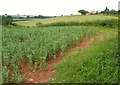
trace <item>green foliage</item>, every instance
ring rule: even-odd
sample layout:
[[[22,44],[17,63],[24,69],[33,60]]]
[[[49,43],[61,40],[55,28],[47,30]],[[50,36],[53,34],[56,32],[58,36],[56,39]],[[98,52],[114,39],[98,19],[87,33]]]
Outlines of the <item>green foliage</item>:
[[[88,11],[84,10],[80,10],[77,12],[79,12],[83,15],[87,15],[85,14],[90,13]]]
[[[109,10],[108,7],[106,7],[104,11],[101,11],[101,13],[108,15],[118,15],[118,11],[114,10],[115,9]]]
[[[40,26],[46,27],[47,25],[47,27],[50,26],[79,26],[81,24],[78,22],[73,21],[69,22],[56,22],[48,24],[44,24]]]
[[[117,28],[118,26],[118,20],[116,19],[110,19],[108,20],[99,20],[89,21],[79,22],[75,21],[69,22],[56,22],[48,24],[45,24],[41,25],[41,24],[37,26],[49,27],[50,26],[99,26],[104,27]],[[38,22],[38,24],[39,24],[39,23]]]
[[[0,27],[2,24],[2,16],[0,16]]]
[[[26,26],[30,26],[31,27],[36,26],[36,24],[40,22],[44,24],[54,23],[52,22],[56,23],[54,22],[74,22],[72,21],[79,22],[91,21],[98,20],[103,20],[114,19],[118,19],[118,17],[112,16],[97,15],[86,15],[88,16],[84,15],[85,16],[75,15],[77,16],[73,15],[75,16],[66,16],[53,18],[43,19],[45,20],[41,19],[34,19],[30,18],[32,19],[27,19],[27,21],[19,21],[13,22],[19,25]]]
[[[105,40],[103,41],[98,41],[90,47],[86,49],[80,49],[74,52],[70,55],[67,56],[66,59],[64,57],[63,63],[62,63],[55,68],[56,69],[58,73],[54,75],[53,79],[51,79],[51,82],[57,83],[61,82],[62,83],[118,83],[119,80],[118,79],[119,74],[118,73],[119,66],[118,65],[118,56],[119,58],[118,51],[118,47],[117,38],[113,37],[105,38]]]
[[[120,9],[118,12],[118,37],[120,37]],[[117,45],[119,46],[118,49],[120,50],[120,43]],[[120,42],[120,38],[118,38],[118,42]],[[119,52],[120,55],[120,51]],[[119,3],[120,5],[120,2]]]
[[[23,76],[20,71],[18,66],[16,66],[14,70],[14,73],[12,75],[12,79],[9,81],[14,83],[18,83],[22,82],[24,77]]]
[[[2,18],[2,24],[3,26],[12,25],[12,22],[13,20],[11,16],[3,15]]]
[[[116,19],[112,19],[108,20],[101,20],[91,21],[81,22],[80,25],[87,26],[99,26],[103,27],[116,28],[118,27],[118,20]]]
[[[28,18],[30,18],[30,16],[25,17]]]
[[[43,24],[40,22],[35,25],[37,26],[41,26]]]
[[[47,58],[51,56],[55,57],[58,52],[59,51],[63,52],[67,50],[67,48],[71,46],[76,44],[78,42],[82,40],[83,38],[88,37],[89,37],[95,34],[95,32],[93,29],[76,27],[46,27],[41,28],[36,28],[32,29],[26,28],[12,29],[3,29],[2,36],[2,43],[3,41],[2,47],[3,47],[2,51],[3,63],[3,67],[7,67],[5,70],[9,71],[8,67],[10,64],[13,70],[12,79],[9,81],[14,82],[19,82],[23,81],[23,78],[19,70],[22,66],[21,64],[23,60],[27,58],[29,62],[30,66],[34,66],[35,70],[36,68],[36,66],[40,65],[41,68],[45,69],[46,67],[46,63],[45,63]],[[9,82],[8,79],[8,75],[7,77],[8,71],[6,74],[5,72],[7,71],[4,71],[3,75],[5,75],[4,81],[2,82]]]
[[[109,10],[107,6],[106,9],[104,11],[105,14],[109,14]]]
[[[8,76],[9,78],[9,71],[7,66],[3,66],[2,69],[2,81],[4,81],[4,83],[9,83]]]

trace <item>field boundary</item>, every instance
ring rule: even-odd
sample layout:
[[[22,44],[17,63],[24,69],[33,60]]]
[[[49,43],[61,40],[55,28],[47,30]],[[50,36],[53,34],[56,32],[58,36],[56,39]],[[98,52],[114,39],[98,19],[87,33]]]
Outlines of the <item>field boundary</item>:
[[[39,67],[38,66],[36,72],[33,72],[34,66],[31,70],[27,69],[29,68],[29,65],[27,63],[29,62],[25,62],[26,65],[22,65],[25,66],[22,68],[28,68],[22,72],[27,74],[27,75],[25,75],[25,81],[23,82],[28,83],[44,83],[49,82],[50,78],[54,75],[53,74],[57,73],[55,69],[53,68],[57,65],[60,64],[62,59],[60,58],[64,58],[63,57],[68,55],[74,51],[76,49],[82,49],[86,48],[92,43],[96,40],[96,38],[100,36],[100,33],[97,33],[96,35],[89,38],[86,38],[84,39],[80,42],[74,46],[70,47],[67,51],[63,53],[59,52],[57,53],[56,58],[50,57],[48,61],[47,62],[47,69],[43,70],[39,69],[41,68]],[[28,72],[30,74],[28,75]],[[30,77],[31,75],[31,79]]]

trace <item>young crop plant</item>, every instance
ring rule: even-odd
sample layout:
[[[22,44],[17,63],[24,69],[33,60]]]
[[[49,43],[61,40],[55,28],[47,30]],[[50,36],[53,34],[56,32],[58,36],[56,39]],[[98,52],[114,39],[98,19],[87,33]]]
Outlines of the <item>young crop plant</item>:
[[[2,44],[3,50],[2,49],[3,56],[2,54],[3,60],[3,70],[6,70],[7,72],[2,74],[5,75],[3,82],[22,82],[24,77],[23,76],[19,70],[21,70],[23,65],[22,64],[24,60],[27,60],[31,68],[34,67],[35,72],[37,68],[37,66],[41,66],[39,67],[44,70],[47,66],[46,60],[51,56],[55,58],[58,52],[62,52],[66,51],[69,47],[76,44],[84,38],[89,37],[96,34],[94,30],[90,28],[72,27],[45,27],[35,28],[33,29],[21,27],[22,28],[11,29],[13,28],[7,29],[3,29],[2,36],[3,46]],[[13,71],[13,72],[11,80],[7,79],[10,77],[6,75],[9,74],[10,69],[8,68],[10,65]],[[17,75],[17,79],[16,77]]]

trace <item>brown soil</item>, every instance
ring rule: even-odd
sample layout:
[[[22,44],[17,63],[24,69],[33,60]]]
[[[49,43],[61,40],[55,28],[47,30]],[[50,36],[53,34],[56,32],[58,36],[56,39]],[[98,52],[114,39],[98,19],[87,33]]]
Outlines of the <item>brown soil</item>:
[[[24,60],[23,65],[22,63],[23,67],[21,70],[22,74],[23,73],[25,77],[24,83],[45,83],[49,82],[50,78],[54,75],[53,74],[57,73],[55,69],[54,70],[55,65],[59,64],[61,61],[61,57],[66,55],[70,53],[77,48],[84,48],[88,46],[89,46],[89,44],[93,42],[96,38],[96,36],[99,36],[97,35],[95,36],[90,38],[83,39],[81,42],[76,45],[71,47],[64,53],[58,52],[56,56],[56,58],[54,58],[51,56],[47,61],[47,69],[45,70],[41,70],[40,66],[38,66],[36,71],[34,73],[33,70],[34,72],[34,67],[31,68],[31,70],[29,64],[27,60]]]

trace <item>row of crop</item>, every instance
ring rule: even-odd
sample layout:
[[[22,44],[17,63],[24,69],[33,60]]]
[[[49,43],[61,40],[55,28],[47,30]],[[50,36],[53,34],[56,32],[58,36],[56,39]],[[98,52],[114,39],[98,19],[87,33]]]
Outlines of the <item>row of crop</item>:
[[[36,25],[39,26],[44,26],[42,27],[47,26],[100,26],[107,27],[114,28],[118,27],[118,20],[116,19],[110,19],[106,20],[98,20],[90,21],[80,22],[76,21],[66,22],[56,22],[48,24],[37,23]]]
[[[87,28],[71,27],[45,27],[47,28],[43,27],[45,28],[37,28],[29,29],[25,28],[13,29],[12,28],[8,29],[3,29],[2,36],[2,47],[3,47],[2,51],[3,63],[3,72],[4,78],[3,76],[4,82],[21,82],[23,77],[20,72],[20,71],[18,70],[22,68],[22,64],[21,64],[24,59],[27,58],[29,62],[30,66],[34,66],[35,70],[36,68],[36,66],[40,65],[40,67],[44,69],[46,66],[46,64],[43,64],[49,56],[51,56],[55,57],[58,51],[59,51],[63,52],[67,50],[67,48],[75,44],[81,40],[86,37],[88,37],[95,34],[94,30],[92,29]],[[9,68],[8,68],[10,65],[11,67],[14,71],[12,75],[12,77],[10,81],[8,81]]]

